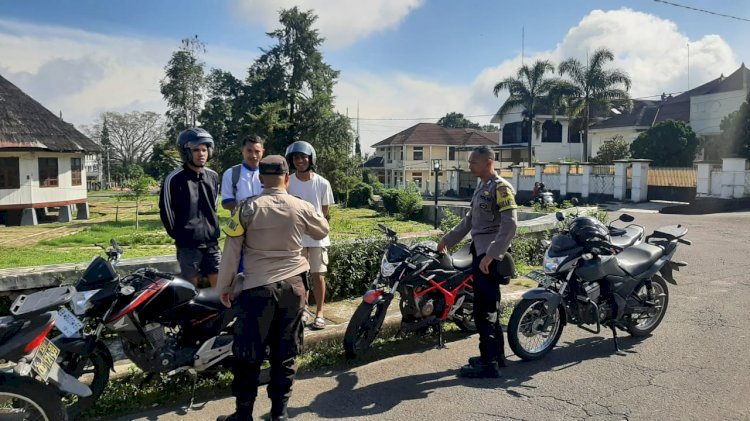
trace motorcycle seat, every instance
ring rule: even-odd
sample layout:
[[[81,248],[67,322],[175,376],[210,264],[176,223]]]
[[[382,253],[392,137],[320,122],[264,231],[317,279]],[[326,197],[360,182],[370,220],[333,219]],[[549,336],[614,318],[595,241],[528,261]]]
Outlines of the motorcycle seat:
[[[612,245],[622,248],[626,248],[632,246],[637,242],[640,237],[641,239],[644,231],[642,227],[632,225],[621,229],[618,228],[616,232],[611,232],[610,241]]]
[[[615,256],[620,268],[632,276],[635,276],[645,271],[655,263],[663,255],[663,249],[654,245],[646,244],[640,244],[627,248]]]
[[[453,267],[459,270],[463,270],[471,267],[472,263],[472,256],[470,252],[470,243],[468,243],[451,256],[452,262]]]
[[[215,288],[205,288],[200,290],[198,294],[193,298],[193,301],[198,304],[218,310],[223,310],[227,308],[221,303],[220,298],[220,292]]]

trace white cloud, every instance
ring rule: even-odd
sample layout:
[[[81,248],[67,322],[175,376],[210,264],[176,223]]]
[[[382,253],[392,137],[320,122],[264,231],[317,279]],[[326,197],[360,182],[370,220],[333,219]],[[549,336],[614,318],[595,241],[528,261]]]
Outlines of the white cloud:
[[[62,112],[64,119],[78,125],[91,123],[103,111],[149,111],[164,112],[166,108],[159,89],[159,82],[164,76],[163,69],[175,49],[179,47],[179,40],[109,36],[70,28],[38,25],[0,19],[0,74],[55,113]],[[254,53],[218,47],[209,46],[205,59],[209,67],[217,67],[234,72],[238,76],[242,76],[254,57]]]
[[[614,51],[615,59],[610,65],[624,70],[632,79],[631,95],[635,98],[687,90],[687,43],[690,42],[690,87],[693,88],[716,78],[721,74],[727,75],[738,68],[739,63],[730,46],[719,35],[707,35],[692,41],[671,21],[628,9],[610,11],[594,10],[580,20],[553,49],[534,53],[524,58],[526,63],[539,59],[550,59],[554,64],[573,56],[585,63],[586,53],[605,46]],[[468,116],[493,114],[507,97],[507,92],[495,97],[492,92],[494,85],[505,77],[514,76],[522,60],[517,56],[492,67],[478,70],[476,78],[469,85],[445,87],[422,80],[417,76],[398,75],[358,76],[342,73],[342,80],[337,89],[338,102],[349,107],[351,117],[353,106],[360,101],[360,116],[381,118],[418,116],[439,117],[451,111],[460,112]],[[416,121],[361,121],[362,127],[369,131],[362,131],[362,147],[367,147],[416,123]],[[470,118],[481,124],[489,123],[490,116]]]
[[[323,1],[317,0],[233,0],[233,5],[240,17],[248,21],[261,23],[269,31],[279,27],[279,11],[285,9],[297,6],[302,10],[314,10],[318,18],[315,26],[326,40],[325,45],[332,48],[342,48],[350,45],[374,33],[396,28],[399,24],[410,12],[423,4],[425,0],[374,0],[366,1],[332,0]]]

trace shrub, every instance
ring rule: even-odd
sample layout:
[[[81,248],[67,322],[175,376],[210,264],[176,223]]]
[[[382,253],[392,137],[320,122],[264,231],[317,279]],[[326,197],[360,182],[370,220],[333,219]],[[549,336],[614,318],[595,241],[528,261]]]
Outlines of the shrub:
[[[359,182],[349,193],[347,207],[364,207],[368,206],[371,198],[372,198],[373,190],[372,186],[362,182]]]
[[[397,197],[397,206],[400,217],[405,220],[418,217],[422,208],[422,198],[415,183],[409,182],[405,190],[399,190],[399,193]]]
[[[442,214],[440,218],[440,227],[439,225],[440,230],[444,232],[448,232],[461,222],[461,218],[457,216],[454,212],[446,208],[442,208]]]
[[[386,189],[382,191],[381,195],[386,213],[393,215],[398,214],[398,199],[400,192],[398,189]]]
[[[353,241],[334,242],[328,249],[329,258],[328,273],[326,277],[326,289],[327,300],[331,301],[356,296],[363,293],[366,285],[372,281],[379,271],[381,255],[388,240],[382,239],[360,239]]]
[[[378,195],[382,195],[383,193],[386,189],[383,183],[382,183],[377,179],[373,179],[371,183],[370,183],[373,189],[373,194]]]

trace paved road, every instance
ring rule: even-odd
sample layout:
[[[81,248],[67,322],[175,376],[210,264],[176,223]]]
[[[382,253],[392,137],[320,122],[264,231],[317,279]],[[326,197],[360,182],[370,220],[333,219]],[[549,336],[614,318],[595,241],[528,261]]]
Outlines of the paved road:
[[[456,378],[456,371],[467,357],[476,353],[477,336],[450,341],[448,349],[438,350],[422,347],[409,353],[327,372],[305,373],[296,384],[290,412],[294,419],[461,420],[552,420],[575,419],[618,420],[750,420],[750,329],[747,324],[750,305],[750,213],[693,216],[638,213],[636,219],[650,229],[665,224],[681,222],[689,227],[693,247],[682,246],[677,256],[691,265],[678,274],[679,285],[671,288],[671,299],[665,320],[652,337],[640,341],[626,336],[620,341],[625,354],[615,355],[610,335],[595,336],[571,327],[566,329],[557,348],[542,362],[523,363],[513,356],[503,378],[496,380],[465,380]],[[209,420],[233,410],[233,399],[226,398],[210,401],[187,413],[178,406],[165,406],[154,411],[122,418],[149,420]],[[262,390],[255,415],[266,415],[270,405]]]

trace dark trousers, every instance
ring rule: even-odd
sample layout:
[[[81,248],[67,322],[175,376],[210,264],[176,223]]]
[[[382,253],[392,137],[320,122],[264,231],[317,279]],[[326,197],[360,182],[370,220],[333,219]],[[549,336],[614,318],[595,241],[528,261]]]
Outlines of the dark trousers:
[[[238,311],[235,327],[233,350],[235,361],[233,372],[232,394],[236,397],[238,410],[251,412],[256,398],[261,365],[266,355],[266,346],[271,350],[268,358],[271,366],[270,379],[267,389],[268,395],[272,402],[272,414],[284,406],[289,399],[297,368],[295,358],[300,351],[303,341],[302,315],[305,303],[305,291],[301,275],[260,287],[242,291],[235,301]]]
[[[504,356],[504,340],[502,328],[499,318],[499,309],[501,297],[497,272],[497,260],[493,260],[489,267],[489,274],[485,274],[479,269],[479,265],[485,254],[477,256],[472,243],[471,252],[473,257],[472,264],[474,299],[473,314],[479,336],[479,350],[483,362],[490,363]]]

